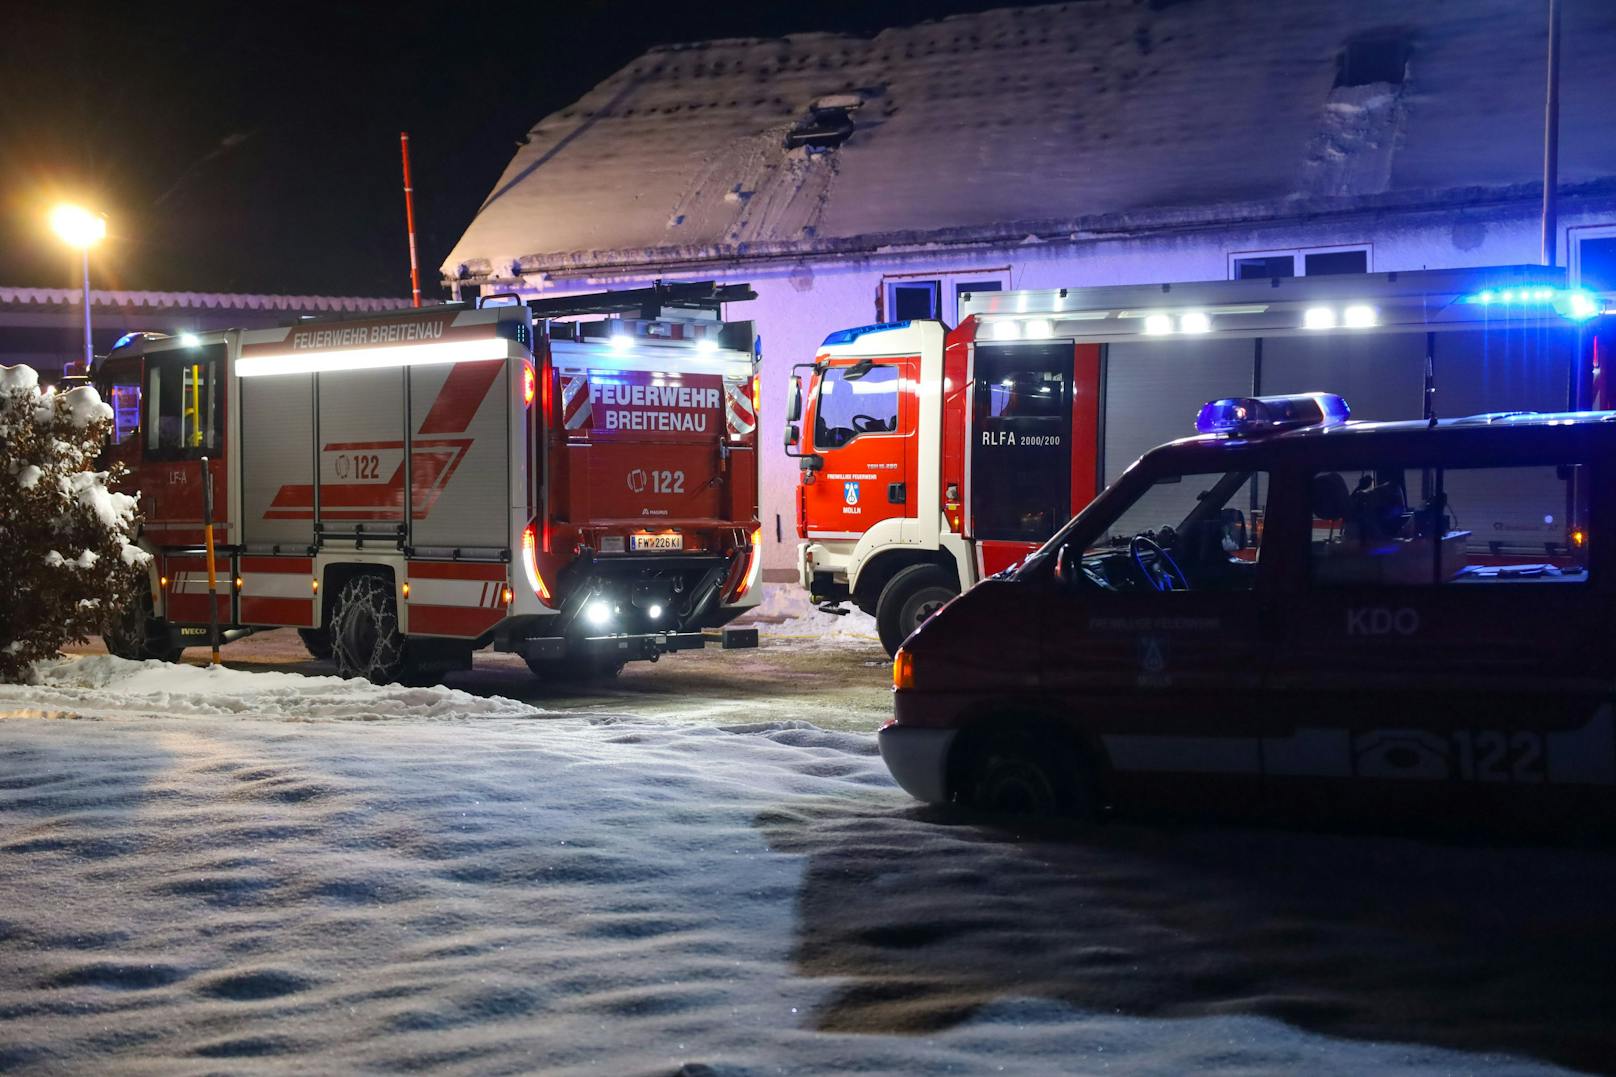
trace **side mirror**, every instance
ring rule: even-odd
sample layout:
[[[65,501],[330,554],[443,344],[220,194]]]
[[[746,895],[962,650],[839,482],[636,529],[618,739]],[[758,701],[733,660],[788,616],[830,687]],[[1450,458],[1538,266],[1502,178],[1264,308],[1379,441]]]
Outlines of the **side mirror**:
[[[801,381],[798,376],[793,375],[789,380],[789,390],[788,394],[785,419],[788,424],[800,422],[802,414],[802,392]],[[794,435],[791,440],[796,440]]]
[[[788,423],[785,427],[783,441],[785,450],[789,453],[791,449],[795,447],[800,438],[800,428],[794,423]]]
[[[810,453],[802,455],[799,459],[799,467],[802,472],[816,472],[823,469],[824,465],[823,458],[817,454]]]

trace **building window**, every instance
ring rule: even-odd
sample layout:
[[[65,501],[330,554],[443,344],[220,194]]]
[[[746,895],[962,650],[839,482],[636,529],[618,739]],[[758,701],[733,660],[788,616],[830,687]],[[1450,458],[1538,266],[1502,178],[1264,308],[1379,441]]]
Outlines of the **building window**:
[[[1229,257],[1230,280],[1367,273],[1370,269],[1370,246],[1364,245],[1232,253]]]
[[[940,283],[936,280],[893,282],[888,284],[887,302],[891,321],[931,320],[939,318]]]
[[[1571,229],[1568,234],[1573,282],[1582,287],[1601,292],[1616,292],[1616,225]]]
[[[921,275],[895,275],[884,278],[879,296],[882,306],[877,317],[884,321],[940,320],[956,326],[962,318],[961,302],[964,297],[1006,290],[1009,280],[1009,267],[988,270],[938,271]]]
[[[998,280],[961,280],[955,282],[953,290],[955,309],[955,323],[959,321],[959,304],[962,297],[989,292],[997,292],[1002,290],[1002,282]]]

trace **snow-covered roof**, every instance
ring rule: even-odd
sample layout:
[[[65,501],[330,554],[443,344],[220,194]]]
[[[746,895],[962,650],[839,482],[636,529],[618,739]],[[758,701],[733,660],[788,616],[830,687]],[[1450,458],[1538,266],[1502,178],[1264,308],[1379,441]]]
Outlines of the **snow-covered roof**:
[[[91,290],[91,307],[178,309],[200,309],[356,312],[392,310],[410,306],[410,298],[186,292],[167,292],[112,290]],[[16,307],[34,305],[49,306],[78,305],[82,304],[82,289],[18,287],[0,285],[0,305]]]
[[[444,264],[445,277],[577,266],[635,265],[749,254],[785,254],[1120,231],[1384,205],[1429,204],[1456,198],[1526,197],[1540,181],[1547,5],[1509,0],[1283,0],[1092,0],[960,16],[860,37],[810,32],[774,40],[729,40],[654,48],[568,107],[539,121]],[[1564,4],[1560,179],[1571,186],[1616,178],[1615,3],[1572,0]],[[855,132],[838,148],[822,153],[786,148],[786,137],[815,107],[850,107]]]

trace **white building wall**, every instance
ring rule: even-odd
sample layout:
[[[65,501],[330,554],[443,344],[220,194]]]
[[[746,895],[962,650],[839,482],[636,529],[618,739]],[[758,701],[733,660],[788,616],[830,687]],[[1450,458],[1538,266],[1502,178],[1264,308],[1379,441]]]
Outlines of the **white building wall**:
[[[793,364],[811,361],[824,337],[835,330],[881,321],[877,303],[887,274],[988,274],[1006,269],[1008,290],[1228,279],[1230,253],[1369,244],[1369,271],[1378,272],[1536,263],[1539,257],[1538,218],[1530,208],[1518,205],[1509,209],[1414,215],[1376,214],[1325,222],[1301,222],[1132,238],[1091,238],[1059,243],[1035,242],[990,248],[899,253],[871,257],[659,266],[649,272],[560,275],[526,282],[526,288],[549,294],[642,286],[658,278],[751,283],[759,299],[731,306],[728,318],[753,318],[763,341],[764,361],[760,431],[764,456],[762,521],[768,547],[764,570],[776,579],[791,574],[794,565],[796,464],[781,448],[786,380]],[[1562,249],[1566,229],[1616,224],[1616,202],[1599,207],[1561,207]],[[503,281],[487,286],[490,292],[510,290],[514,282]],[[944,296],[945,320],[953,321],[952,296]]]

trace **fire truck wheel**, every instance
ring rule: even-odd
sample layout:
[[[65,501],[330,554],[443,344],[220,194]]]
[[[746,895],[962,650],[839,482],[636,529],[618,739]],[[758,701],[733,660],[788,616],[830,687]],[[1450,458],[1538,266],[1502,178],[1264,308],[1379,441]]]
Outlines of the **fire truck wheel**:
[[[299,628],[297,632],[311,658],[319,660],[330,660],[333,656],[333,644],[330,630],[325,628]]]
[[[1058,742],[1029,729],[1011,729],[973,746],[977,758],[962,791],[967,802],[979,810],[999,814],[1042,816],[1072,815],[1087,817],[1092,815],[1090,783],[1072,757]]]
[[[166,662],[177,662],[181,656],[182,648],[173,646],[166,623],[155,618],[153,602],[149,589],[143,588],[128,607],[109,621],[103,632],[103,641],[110,653],[121,658],[136,661],[154,659]]]
[[[933,565],[915,565],[901,570],[890,579],[882,590],[877,606],[876,616],[879,639],[889,656],[894,654],[907,636],[958,593],[957,581],[943,568]]]
[[[381,577],[367,574],[353,577],[339,593],[331,618],[333,651],[339,676],[346,678],[361,677],[379,685],[398,682],[406,672],[406,639],[399,629],[395,596],[391,583]]]

